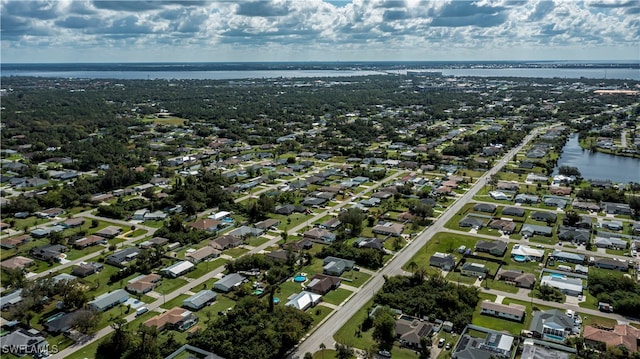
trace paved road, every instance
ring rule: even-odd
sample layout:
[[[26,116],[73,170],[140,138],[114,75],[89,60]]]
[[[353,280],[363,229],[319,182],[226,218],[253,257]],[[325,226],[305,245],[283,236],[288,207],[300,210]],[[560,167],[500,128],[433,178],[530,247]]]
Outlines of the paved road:
[[[437,233],[444,229],[444,224],[454,216],[467,202],[471,201],[473,197],[486,183],[489,178],[496,173],[527,143],[536,135],[538,131],[534,131],[525,138],[521,144],[510,151],[491,169],[478,179],[474,185],[453,204],[443,212],[440,216],[431,226],[427,228],[393,258],[382,268],[341,308],[334,312],[314,331],[299,345],[293,356],[301,357],[307,352],[316,352],[322,342],[328,348],[333,348],[335,343],[333,336],[338,329],[345,325],[352,315],[365,305],[384,284],[384,276],[394,275],[401,272],[401,267],[405,263]]]
[[[154,302],[146,305],[149,310],[152,311],[158,308],[165,303],[175,298],[184,293],[200,286],[204,283],[214,278],[225,270],[224,265],[196,279],[192,280],[182,287],[170,293],[164,294]],[[113,331],[112,327],[107,327],[100,330],[90,338],[80,343],[77,343],[56,354],[51,356],[52,359],[60,358],[64,358],[79,350],[83,347],[99,340]],[[362,191],[352,198],[359,198],[372,191],[385,183],[393,180],[402,174],[406,173],[406,171],[398,171],[384,180],[377,183]],[[276,237],[261,245],[253,248],[244,255],[258,253],[271,246],[275,245],[280,239],[280,237]],[[313,222],[325,216],[330,212],[350,203],[350,201],[344,200],[343,202],[324,211],[315,215],[309,222]],[[291,229],[289,233],[294,234],[305,226],[307,221]],[[135,312],[124,318],[128,322],[135,320]],[[88,218],[93,218],[104,219],[99,217],[94,216],[89,213],[83,213],[82,215]],[[111,221],[115,223],[131,225],[130,223],[122,221]],[[136,226],[146,229],[153,229],[149,227],[138,225]],[[211,288],[211,285],[206,286]],[[90,255],[89,258],[94,255]]]

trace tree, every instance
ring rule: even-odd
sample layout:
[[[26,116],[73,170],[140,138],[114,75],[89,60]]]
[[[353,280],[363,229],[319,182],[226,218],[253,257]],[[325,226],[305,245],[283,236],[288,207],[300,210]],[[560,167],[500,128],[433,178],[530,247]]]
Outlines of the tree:
[[[25,277],[23,269],[19,268],[10,268],[4,269],[3,267],[4,274],[5,274],[4,278],[5,284],[12,288],[20,288],[24,286],[25,281]]]
[[[350,230],[350,236],[358,236],[361,232],[363,227],[363,223],[365,216],[361,210],[357,208],[351,208],[346,211],[341,212],[337,218]]]
[[[320,349],[322,358],[324,359],[324,352],[326,348],[326,345],[324,343],[320,343],[319,348]]]
[[[303,358],[306,359],[313,359],[313,355],[309,352],[307,352],[305,353]]]
[[[389,344],[393,343],[395,334],[395,321],[391,312],[388,307],[384,307],[383,309],[376,311],[373,326],[374,330],[373,334],[373,338],[377,341],[382,344]]]
[[[574,211],[571,210],[566,212],[563,221],[564,224],[570,226],[574,226],[581,221],[581,218],[579,214]]]
[[[339,343],[336,343],[335,346],[337,352],[336,357],[338,359],[350,359],[354,357],[354,350],[350,347],[346,345],[343,345]]]
[[[573,176],[577,178],[581,178],[581,174],[578,168],[577,167],[565,166],[561,166],[558,168],[558,172],[560,175],[569,176]]]
[[[73,325],[80,333],[85,334],[93,333],[97,329],[100,319],[101,313],[94,310],[85,309],[81,309],[76,311],[76,315],[74,319]]]

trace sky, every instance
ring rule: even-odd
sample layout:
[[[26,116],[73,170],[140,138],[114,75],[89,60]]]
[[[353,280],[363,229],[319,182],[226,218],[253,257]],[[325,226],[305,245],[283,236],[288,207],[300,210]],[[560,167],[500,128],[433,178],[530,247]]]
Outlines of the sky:
[[[19,0],[0,0],[0,62],[5,63],[89,62],[249,62],[272,61],[465,61],[518,60],[612,60],[640,61],[640,0],[477,0],[306,0],[198,1],[194,0],[114,1],[55,0],[51,1]]]

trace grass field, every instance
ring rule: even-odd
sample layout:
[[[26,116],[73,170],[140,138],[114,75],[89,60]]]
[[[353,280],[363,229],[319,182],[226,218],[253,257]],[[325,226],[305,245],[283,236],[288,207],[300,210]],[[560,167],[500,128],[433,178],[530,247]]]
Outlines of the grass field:
[[[323,296],[323,301],[331,304],[338,305],[339,305],[353,293],[353,292],[350,291],[345,289],[339,288],[334,290],[333,290]]]

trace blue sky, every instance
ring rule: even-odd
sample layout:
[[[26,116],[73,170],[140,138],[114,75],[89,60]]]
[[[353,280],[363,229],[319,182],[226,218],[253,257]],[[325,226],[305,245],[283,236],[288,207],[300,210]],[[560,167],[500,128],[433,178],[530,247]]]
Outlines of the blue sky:
[[[462,1],[439,0],[342,0],[174,1],[98,1],[60,0],[50,1],[0,0],[1,62],[129,62],[284,61],[343,61],[536,60],[640,60],[640,0],[587,0],[583,1],[497,0]]]

